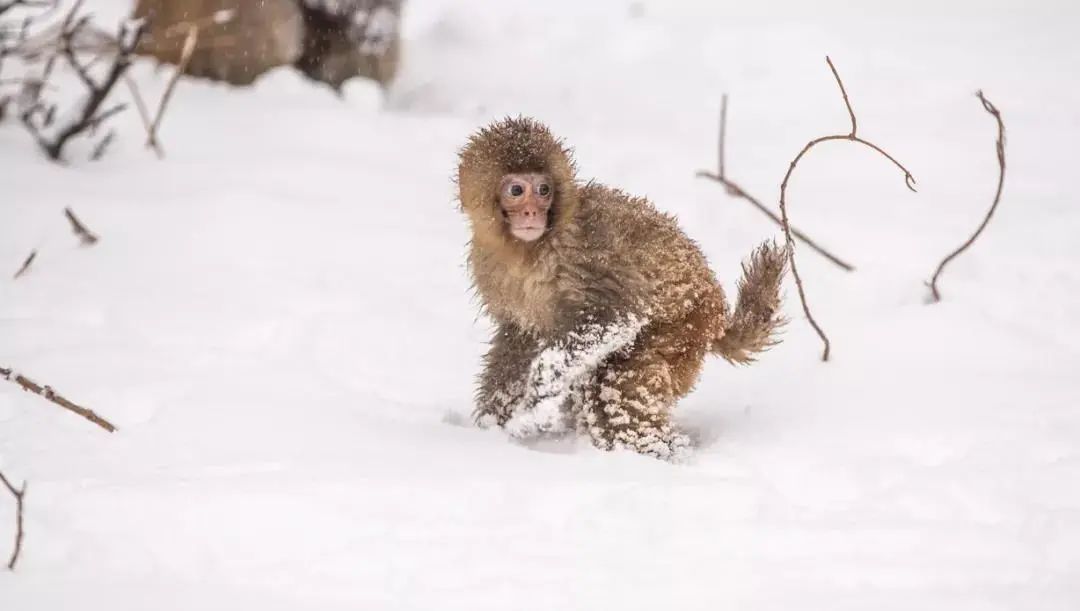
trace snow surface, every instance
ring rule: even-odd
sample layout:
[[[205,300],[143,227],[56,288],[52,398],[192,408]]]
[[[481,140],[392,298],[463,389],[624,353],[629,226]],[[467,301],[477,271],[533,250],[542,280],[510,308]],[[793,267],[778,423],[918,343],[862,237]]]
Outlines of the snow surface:
[[[111,418],[121,429],[113,436],[8,384],[0,385],[0,468],[15,481],[28,480],[25,551],[17,573],[0,573],[0,610],[445,609],[1080,610],[1080,256],[1075,245],[1080,216],[1074,181],[1080,119],[1078,8],[1070,3],[627,2],[409,0],[403,16],[407,54],[402,77],[384,101],[372,86],[352,85],[344,102],[282,69],[246,91],[184,80],[162,128],[165,162],[143,150],[137,114],[119,116],[120,136],[103,162],[87,162],[88,143],[73,148],[69,168],[46,163],[18,124],[0,124],[0,264],[13,273],[32,248],[40,253],[28,275],[0,282],[0,365],[13,367]],[[822,146],[802,163],[788,191],[794,223],[859,267],[848,275],[800,247],[809,300],[834,342],[834,361],[824,365],[789,285],[787,339],[752,368],[735,369],[715,358],[676,416],[698,445],[685,465],[593,449],[581,441],[525,445],[469,424],[474,376],[489,328],[470,297],[463,264],[466,227],[454,203],[455,151],[475,128],[503,114],[535,114],[576,147],[582,173],[650,197],[700,242],[731,292],[743,256],[777,229],[757,211],[692,173],[713,166],[720,94],[729,92],[728,173],[752,193],[772,202],[789,160],[810,137],[847,131],[847,116],[822,56],[829,53],[845,80],[863,134],[906,162],[919,181],[916,195],[884,160],[847,142]],[[923,280],[978,223],[995,188],[994,123],[972,94],[980,87],[1002,111],[1009,131],[1005,200],[983,238],[942,277],[943,304],[928,306]],[[81,249],[62,217],[69,205],[102,240]],[[141,62],[133,72],[155,100],[170,73]],[[14,504],[0,494],[0,555],[6,556]],[[125,10],[120,0],[93,0],[101,23]]]

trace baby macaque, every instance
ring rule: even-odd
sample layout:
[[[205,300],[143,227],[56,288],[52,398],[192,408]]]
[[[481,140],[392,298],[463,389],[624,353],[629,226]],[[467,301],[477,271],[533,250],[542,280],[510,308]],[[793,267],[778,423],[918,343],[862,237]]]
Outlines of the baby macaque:
[[[690,446],[687,436],[673,429],[670,419],[675,402],[692,390],[707,354],[716,354],[737,365],[752,362],[755,354],[776,343],[774,332],[782,323],[779,292],[788,253],[769,242],[758,248],[744,265],[737,303],[733,312],[698,246],[678,227],[674,218],[656,210],[650,202],[594,182],[579,183],[570,151],[541,123],[527,118],[501,120],[475,133],[460,153],[458,180],[460,204],[473,229],[468,264],[483,307],[497,325],[479,382],[475,419],[482,425],[497,424],[519,439],[575,429],[603,449],[625,448],[667,459],[682,457]]]

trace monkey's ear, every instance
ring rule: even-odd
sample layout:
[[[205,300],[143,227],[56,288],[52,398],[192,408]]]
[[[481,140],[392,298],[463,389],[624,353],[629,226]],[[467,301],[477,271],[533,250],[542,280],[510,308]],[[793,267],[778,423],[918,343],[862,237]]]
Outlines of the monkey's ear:
[[[462,210],[466,211],[483,209],[494,205],[496,201],[495,196],[501,175],[496,176],[489,171],[483,171],[483,164],[474,164],[464,159],[459,167],[459,171],[456,180],[460,206]]]

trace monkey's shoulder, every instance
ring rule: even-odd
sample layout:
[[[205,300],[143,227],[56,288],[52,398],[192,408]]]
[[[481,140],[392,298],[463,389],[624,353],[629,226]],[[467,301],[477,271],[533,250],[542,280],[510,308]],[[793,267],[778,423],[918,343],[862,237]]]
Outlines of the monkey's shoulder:
[[[586,248],[599,252],[607,252],[624,259],[626,264],[637,269],[669,266],[674,261],[684,261],[707,267],[701,249],[682,229],[673,215],[659,211],[647,198],[634,196],[620,190],[596,183],[590,183],[582,189],[578,220]],[[653,273],[663,271],[652,269]]]
[[[589,241],[615,240],[640,245],[644,243],[679,241],[685,237],[673,216],[659,211],[647,198],[632,195],[621,190],[598,183],[590,182],[582,188],[579,221]]]
[[[633,196],[616,189],[592,183],[582,190],[581,223],[588,250],[606,253],[602,256],[594,256],[592,260],[613,271],[618,284],[635,289],[640,299],[650,305],[650,309],[660,308],[674,315],[705,300],[713,299],[718,288],[715,277],[701,248],[682,229],[674,216],[661,212],[646,198]]]

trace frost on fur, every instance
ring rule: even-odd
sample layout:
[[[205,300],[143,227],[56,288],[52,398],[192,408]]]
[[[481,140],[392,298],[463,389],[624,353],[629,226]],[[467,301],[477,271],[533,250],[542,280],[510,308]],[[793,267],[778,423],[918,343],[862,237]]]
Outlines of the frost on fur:
[[[531,364],[522,402],[506,425],[506,430],[514,437],[525,438],[544,433],[557,433],[565,430],[563,407],[574,385],[593,370],[608,357],[631,344],[645,325],[645,320],[633,315],[629,315],[615,322],[604,324],[592,322],[584,324],[568,334],[565,339],[542,350]]]

